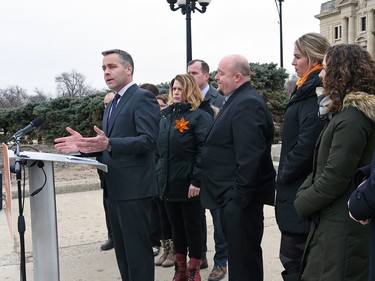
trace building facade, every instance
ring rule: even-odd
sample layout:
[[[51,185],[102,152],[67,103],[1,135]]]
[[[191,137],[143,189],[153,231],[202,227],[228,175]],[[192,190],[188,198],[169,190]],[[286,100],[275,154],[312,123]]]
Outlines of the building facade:
[[[320,33],[328,38],[331,44],[348,43],[354,43],[358,44],[369,51],[369,52],[375,58],[375,22],[374,18],[375,0],[332,0],[321,4],[320,14],[316,15],[315,17],[320,20]]]

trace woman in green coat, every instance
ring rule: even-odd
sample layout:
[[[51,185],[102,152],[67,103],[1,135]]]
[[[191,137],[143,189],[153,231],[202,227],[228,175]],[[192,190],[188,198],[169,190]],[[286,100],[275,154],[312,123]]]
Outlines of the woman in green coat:
[[[318,138],[316,146],[312,173],[300,187],[294,204],[298,214],[303,217],[311,219],[312,223],[303,258],[301,272],[301,280],[308,281],[366,281],[368,277],[368,255],[369,231],[368,227],[355,223],[349,218],[347,203],[354,188],[352,181],[352,177],[356,169],[370,163],[375,144],[375,63],[367,51],[358,45],[350,44],[340,44],[329,48],[323,62],[323,69],[319,75],[323,80],[324,94],[319,97],[321,118],[329,118],[329,123]]]

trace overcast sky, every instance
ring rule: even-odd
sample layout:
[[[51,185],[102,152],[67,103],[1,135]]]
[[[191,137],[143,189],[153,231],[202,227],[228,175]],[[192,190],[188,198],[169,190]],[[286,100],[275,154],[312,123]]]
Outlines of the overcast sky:
[[[92,0],[88,1],[72,0],[0,0],[0,7],[0,88],[4,89],[10,86],[18,86],[27,90],[30,95],[36,87],[53,96],[56,91],[55,77],[63,72],[77,71],[86,77],[86,83],[97,89],[106,89],[101,68],[102,60],[101,51],[118,47],[132,54],[135,64],[134,80],[138,83],[160,83],[170,81],[175,75],[186,71],[186,24],[185,17],[180,11],[172,12],[166,0]],[[279,20],[275,0],[212,0],[205,14],[196,13],[192,14],[192,28],[193,58],[205,59],[209,63],[211,72],[216,69],[219,61],[225,55],[236,53],[244,55],[252,62],[280,64],[279,31]],[[294,73],[294,69],[291,65],[294,41],[303,34],[309,32],[319,32],[319,22],[314,16],[320,13],[321,0],[286,0],[282,3],[284,48],[284,66],[290,73]]]

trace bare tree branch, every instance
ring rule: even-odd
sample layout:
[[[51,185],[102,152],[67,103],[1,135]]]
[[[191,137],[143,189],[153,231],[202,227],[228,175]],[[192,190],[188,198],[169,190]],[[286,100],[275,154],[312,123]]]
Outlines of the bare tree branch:
[[[85,96],[91,94],[93,90],[92,90],[90,86],[86,85],[85,82],[86,79],[84,75],[75,71],[76,70],[72,70],[70,73],[66,72],[64,72],[59,75],[55,77],[55,82],[57,83],[57,87],[58,95],[62,96],[73,97],[78,97]]]

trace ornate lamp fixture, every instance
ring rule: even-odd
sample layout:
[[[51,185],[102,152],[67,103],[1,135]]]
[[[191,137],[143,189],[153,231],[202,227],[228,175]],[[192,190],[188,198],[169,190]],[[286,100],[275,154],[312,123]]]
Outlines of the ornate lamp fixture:
[[[191,29],[191,13],[197,11],[201,13],[205,13],[207,8],[207,7],[211,1],[212,0],[167,0],[168,3],[172,11],[176,11],[181,10],[181,14],[186,15],[186,31],[187,53],[187,63],[192,60],[192,52]],[[201,8],[200,8],[196,5],[197,1],[200,4]]]

